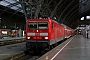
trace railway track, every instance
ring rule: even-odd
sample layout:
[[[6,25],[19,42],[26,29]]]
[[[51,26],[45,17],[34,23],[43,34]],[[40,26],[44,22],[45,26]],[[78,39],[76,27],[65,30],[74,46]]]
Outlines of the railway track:
[[[18,39],[6,40],[2,41],[4,40],[0,41],[0,46],[3,46],[13,44],[18,43],[25,42],[25,38],[21,38],[23,39]]]
[[[28,52],[22,52],[13,56],[9,57],[3,60],[36,60],[43,55],[49,51],[44,52],[46,51],[42,52],[44,53],[40,53],[28,54]],[[60,44],[65,41],[65,40],[59,43]],[[54,48],[55,48],[55,47],[54,46]]]
[[[4,59],[5,60],[36,60],[43,55],[49,51],[44,51],[40,53],[28,54],[28,52],[24,51],[22,52],[20,52],[14,55]],[[63,41],[58,44],[60,44],[64,42],[65,41],[67,40],[63,40]],[[15,45],[14,44],[14,46],[15,46]],[[19,46],[20,46],[20,45],[19,44]],[[22,45],[21,44],[21,46],[22,46]],[[12,49],[13,49],[13,48],[12,47]],[[53,49],[53,48],[52,47],[52,49]]]
[[[38,59],[41,55],[39,54],[38,56],[37,53],[33,55],[29,54],[24,53],[26,52],[22,52],[20,53],[19,53],[15,55],[4,59],[5,60],[34,60]]]

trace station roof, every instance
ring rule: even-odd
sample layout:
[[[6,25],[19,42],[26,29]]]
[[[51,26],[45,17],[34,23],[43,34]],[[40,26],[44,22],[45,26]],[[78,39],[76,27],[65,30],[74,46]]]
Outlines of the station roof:
[[[12,22],[17,23],[23,22],[22,23],[24,22],[25,24],[25,17],[24,10],[22,8],[22,2],[25,2],[23,3],[27,5],[30,4],[31,6],[35,6],[31,8],[33,8],[34,9],[35,7],[35,11],[34,13],[35,13],[39,12],[39,16],[46,16],[47,15],[49,17],[58,19],[57,20],[57,22],[62,23],[72,28],[75,28],[78,24],[78,20],[81,16],[79,12],[79,0],[24,0],[26,1],[22,0],[1,0],[0,3],[0,17],[3,18],[4,22],[7,20],[6,24],[8,21],[14,23]],[[40,6],[43,6],[41,8],[39,6],[39,5],[40,2],[41,3],[43,4],[41,5]],[[39,11],[36,10],[40,10],[38,8],[39,7],[40,9],[41,10]],[[25,8],[27,7],[25,6],[24,6]],[[31,2],[33,3],[30,3]]]
[[[1,5],[8,8],[21,12],[23,12],[22,7],[19,1],[20,0],[2,0],[1,2],[0,0],[0,5]]]

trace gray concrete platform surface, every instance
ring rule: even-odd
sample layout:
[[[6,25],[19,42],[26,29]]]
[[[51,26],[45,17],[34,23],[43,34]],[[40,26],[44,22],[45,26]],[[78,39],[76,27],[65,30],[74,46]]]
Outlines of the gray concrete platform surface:
[[[75,36],[70,38],[63,43],[53,49],[45,54],[36,60],[90,60],[90,39],[88,39],[84,37],[81,35],[77,35]]]
[[[12,56],[25,51],[26,45],[25,47],[26,43],[24,41],[23,43],[19,43],[10,45],[2,46],[0,48],[0,60],[2,60]]]

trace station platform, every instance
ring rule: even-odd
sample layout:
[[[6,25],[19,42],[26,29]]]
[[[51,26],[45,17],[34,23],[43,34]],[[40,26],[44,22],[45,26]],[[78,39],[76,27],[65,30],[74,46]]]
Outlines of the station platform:
[[[90,60],[90,39],[88,39],[84,37],[81,35],[76,35],[68,39],[67,40],[56,47],[42,56],[36,60]]]
[[[2,39],[0,39],[0,41],[10,40],[19,39],[26,38],[24,37],[6,37]]]
[[[24,41],[23,43],[11,44],[13,45],[0,46],[0,60],[10,60],[10,59],[12,60],[14,59],[13,58],[17,57],[17,55],[23,54],[26,49],[25,50],[26,46],[26,43]],[[12,58],[12,59],[11,59],[11,58]]]

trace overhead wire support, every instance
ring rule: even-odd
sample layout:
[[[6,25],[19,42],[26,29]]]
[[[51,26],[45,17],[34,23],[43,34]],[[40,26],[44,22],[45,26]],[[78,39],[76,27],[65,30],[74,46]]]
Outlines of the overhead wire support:
[[[36,12],[35,13],[35,17],[33,18],[38,18],[39,12],[40,14],[41,7],[44,1],[45,0],[40,0],[38,3]]]
[[[27,15],[25,9],[25,1],[24,0],[20,0],[20,2],[22,6],[23,11],[25,16],[25,20],[27,20]]]
[[[44,1],[45,0],[20,0],[21,2],[21,3],[25,16],[26,21],[28,18],[38,18],[42,5]]]

